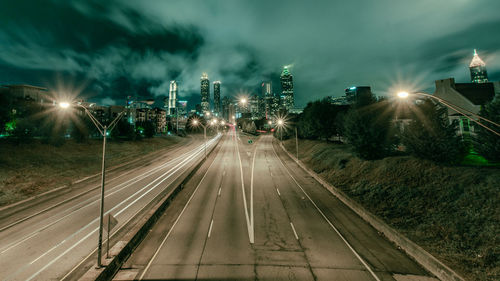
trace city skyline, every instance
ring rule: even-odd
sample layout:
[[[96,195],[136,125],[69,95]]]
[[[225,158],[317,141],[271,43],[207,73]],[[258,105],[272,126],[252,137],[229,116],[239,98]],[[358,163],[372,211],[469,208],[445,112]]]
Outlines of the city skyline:
[[[496,1],[480,1],[468,2],[444,1],[429,6],[429,1],[407,3],[385,0],[376,4],[359,0],[342,6],[328,1],[319,2],[313,7],[306,7],[298,1],[290,1],[284,8],[275,3],[266,3],[264,13],[260,9],[265,2],[233,2],[207,1],[203,3],[188,1],[164,3],[152,1],[146,4],[116,0],[104,6],[97,1],[43,2],[4,1],[0,6],[2,14],[0,37],[3,43],[0,47],[0,84],[30,84],[62,91],[69,91],[103,104],[122,104],[127,96],[152,97],[158,100],[168,96],[170,80],[182,81],[182,92],[177,94],[194,106],[199,96],[199,74],[204,72],[224,82],[221,86],[222,96],[235,96],[241,93],[259,93],[261,81],[273,81],[274,93],[279,91],[279,75],[283,66],[289,65],[296,78],[294,82],[296,107],[304,107],[307,102],[327,96],[341,96],[344,89],[354,85],[370,85],[377,95],[389,95],[396,84],[429,91],[433,90],[433,81],[450,77],[462,82],[469,81],[468,63],[475,48],[488,66],[488,74],[491,81],[500,80],[500,63],[497,36],[480,36],[478,29],[482,33],[495,34],[500,20],[495,12],[500,6]],[[21,5],[30,5],[36,13],[22,11]],[[218,19],[211,22],[203,22],[201,14]],[[361,21],[350,21],[350,17],[358,17]],[[57,18],[57,22],[46,19]]]

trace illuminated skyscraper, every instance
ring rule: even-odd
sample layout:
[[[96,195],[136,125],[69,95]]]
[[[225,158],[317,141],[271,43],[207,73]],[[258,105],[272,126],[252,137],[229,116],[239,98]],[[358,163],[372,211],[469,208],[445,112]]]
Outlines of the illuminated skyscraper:
[[[220,90],[220,86],[221,82],[220,81],[216,81],[212,84],[214,84],[214,114],[217,116],[221,116],[221,107]]]
[[[167,113],[168,115],[172,115],[176,113],[175,110],[176,110],[177,98],[177,84],[175,80],[174,80],[170,82],[169,94],[168,103],[168,109]]]
[[[293,78],[289,71],[287,66],[285,66],[280,77],[281,85],[282,89],[281,98],[281,103],[282,107],[288,111],[294,108],[294,99],[293,82]]]
[[[271,82],[263,82],[261,86],[262,90],[262,96],[264,100],[264,115],[266,119],[268,119],[272,116],[274,115],[273,104],[273,100],[272,86]]]
[[[486,65],[482,59],[478,56],[476,49],[474,49],[474,55],[472,60],[469,66],[471,77],[471,81],[474,83],[484,83],[488,82],[488,78],[487,74]]]
[[[208,77],[209,76],[205,73],[204,72],[201,78],[201,108],[203,113],[205,113],[210,111],[210,85]]]
[[[222,109],[221,116],[226,120],[231,121],[229,117],[229,106],[231,103],[231,101],[229,97],[226,96],[222,98]]]

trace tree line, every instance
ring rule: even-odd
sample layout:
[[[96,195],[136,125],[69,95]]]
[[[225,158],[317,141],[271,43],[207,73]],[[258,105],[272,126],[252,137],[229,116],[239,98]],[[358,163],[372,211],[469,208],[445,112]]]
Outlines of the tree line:
[[[292,123],[288,130],[283,131],[283,138],[291,137],[294,133],[291,127],[297,127],[299,138],[343,142],[351,144],[356,155],[366,160],[379,159],[404,152],[422,158],[443,163],[459,163],[469,152],[477,152],[488,160],[500,161],[500,138],[479,126],[474,126],[475,132],[470,137],[457,135],[458,123],[449,121],[446,107],[430,99],[426,99],[418,103],[405,103],[390,101],[384,98],[377,99],[372,93],[356,97],[353,105],[333,105],[328,98],[308,103],[302,114],[293,117],[286,123]],[[482,107],[480,115],[500,124],[500,100],[496,99]],[[405,118],[404,126],[399,126],[398,119]]]

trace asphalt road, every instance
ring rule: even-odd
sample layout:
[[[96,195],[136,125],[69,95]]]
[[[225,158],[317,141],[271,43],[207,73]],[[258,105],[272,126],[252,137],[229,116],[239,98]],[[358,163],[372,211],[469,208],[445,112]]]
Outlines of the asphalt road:
[[[99,179],[95,182],[84,182],[74,186],[72,190],[49,200],[43,201],[29,209],[20,211],[0,219],[0,280],[61,280],[68,279],[76,268],[84,262],[91,260],[91,264],[95,264],[98,235],[100,195]],[[171,151],[160,154],[153,160],[145,163],[139,161],[120,171],[109,174],[106,181],[105,204],[105,214],[111,213],[118,221],[118,225],[111,232],[111,239],[124,228],[129,226],[130,222],[150,206],[152,201],[160,194],[189,167],[204,156],[204,145],[200,140],[181,145]],[[215,145],[215,140],[210,140],[209,145]],[[106,231],[102,239],[106,242]]]
[[[266,135],[251,143],[247,141],[250,137],[230,131],[225,137],[217,154],[205,164],[176,199],[149,234],[145,241],[139,246],[113,280],[399,280],[435,280],[418,265],[385,239],[302,170],[273,143],[273,136]]]

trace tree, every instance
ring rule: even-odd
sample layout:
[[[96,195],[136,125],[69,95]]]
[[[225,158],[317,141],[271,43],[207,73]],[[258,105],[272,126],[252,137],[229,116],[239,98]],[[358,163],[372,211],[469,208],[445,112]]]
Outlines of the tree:
[[[6,131],[11,130],[13,129],[11,125],[7,129],[7,124],[12,121],[12,111],[11,100],[7,95],[6,93],[0,93],[0,104],[3,106],[0,106],[0,134],[4,133]]]
[[[457,128],[456,121],[450,124],[447,113],[447,108],[428,99],[426,99],[422,104],[416,105],[412,120],[405,130],[402,135],[402,144],[406,146],[407,151],[417,157],[443,163],[454,163],[462,160],[466,152],[465,146],[461,137],[456,134]]]
[[[337,115],[341,112],[345,111],[348,107],[331,104],[328,98],[308,103],[300,117],[298,122],[298,126],[301,136],[305,138],[312,139],[322,138],[328,141],[331,136],[340,133],[337,122],[335,122]]]
[[[354,151],[358,156],[364,159],[379,159],[388,156],[393,153],[396,143],[395,130],[392,124],[392,112],[389,110],[390,106],[387,101],[375,102],[374,98],[371,104],[366,104],[366,99],[363,99],[364,105],[355,104],[347,113],[343,118],[343,129],[344,135],[349,143],[353,145]]]
[[[150,121],[145,121],[144,123],[143,121],[141,125],[144,129],[144,134],[146,138],[152,138],[155,134],[156,129],[155,126],[154,122]]]
[[[85,142],[88,140],[90,134],[93,133],[93,129],[96,127],[86,115],[82,117],[78,116],[76,116],[72,121],[72,125],[71,136],[75,141],[80,143]]]
[[[474,126],[475,130],[477,134],[474,139],[474,148],[484,157],[490,160],[495,161],[500,161],[500,137],[489,131],[480,126]],[[499,124],[500,122],[500,99],[497,99],[485,105],[480,111],[479,115]],[[499,127],[492,126],[488,123],[483,123],[487,126],[490,127],[496,131],[500,131]]]
[[[16,138],[15,139],[17,143],[28,143],[32,141],[36,133],[36,126],[31,122],[30,118],[20,118],[18,119],[17,119],[14,127],[12,131],[12,136]]]
[[[128,122],[128,121],[124,119],[120,119],[122,120],[119,120],[114,128],[110,133],[112,137],[112,138],[117,139],[121,137],[122,137],[128,140],[135,140],[137,139],[137,135],[133,125]]]

